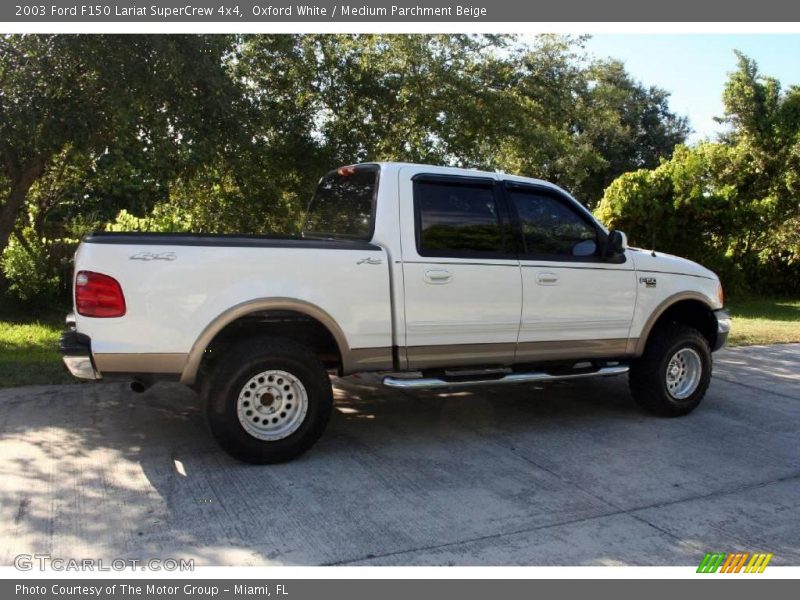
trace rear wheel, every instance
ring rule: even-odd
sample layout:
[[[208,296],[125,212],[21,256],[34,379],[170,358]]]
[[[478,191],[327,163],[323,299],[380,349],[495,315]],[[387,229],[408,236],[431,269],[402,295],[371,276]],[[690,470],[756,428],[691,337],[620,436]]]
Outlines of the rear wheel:
[[[673,323],[659,328],[651,335],[642,357],[632,364],[629,376],[630,387],[635,401],[642,407],[652,413],[669,417],[681,416],[687,414],[696,408],[704,397],[710,382],[712,367],[711,352],[707,341],[696,329],[677,323]]]
[[[211,374],[206,390],[207,414],[210,428],[218,443],[232,455],[244,461],[259,464],[275,463],[289,460],[308,450],[322,434],[330,417],[333,402],[330,380],[323,365],[316,355],[305,347],[287,339],[258,337],[241,342],[229,349]]]

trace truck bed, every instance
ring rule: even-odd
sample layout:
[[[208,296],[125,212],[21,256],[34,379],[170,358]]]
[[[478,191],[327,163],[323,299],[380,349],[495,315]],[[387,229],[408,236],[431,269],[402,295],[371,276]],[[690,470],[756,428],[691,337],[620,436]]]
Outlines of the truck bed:
[[[348,350],[384,349],[390,356],[392,343],[392,315],[387,254],[381,247],[364,241],[237,235],[162,233],[94,233],[84,239],[75,257],[75,272],[87,270],[105,273],[119,281],[125,297],[126,313],[123,317],[110,319],[76,316],[77,329],[91,339],[91,349],[99,369],[110,371],[118,364],[137,364],[166,373],[180,373],[192,349],[205,331],[242,305],[255,306],[264,299],[283,310],[302,305],[327,318],[338,326]]]

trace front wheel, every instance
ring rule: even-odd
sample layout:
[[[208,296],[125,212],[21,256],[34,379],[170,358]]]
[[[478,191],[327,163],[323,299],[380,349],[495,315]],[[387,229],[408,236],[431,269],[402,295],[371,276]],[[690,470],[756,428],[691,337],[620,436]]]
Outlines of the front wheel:
[[[333,402],[331,384],[324,366],[315,354],[305,347],[287,339],[260,337],[242,341],[229,349],[213,371],[206,393],[208,423],[215,438],[226,451],[244,461],[257,464],[277,463],[289,460],[308,450],[322,434],[330,417]]]
[[[687,414],[696,408],[704,397],[710,382],[712,367],[711,352],[707,340],[696,330],[687,326],[675,323],[663,326],[654,332],[648,342],[642,357],[632,364],[629,376],[630,389],[637,404],[650,412],[663,416],[674,417]]]

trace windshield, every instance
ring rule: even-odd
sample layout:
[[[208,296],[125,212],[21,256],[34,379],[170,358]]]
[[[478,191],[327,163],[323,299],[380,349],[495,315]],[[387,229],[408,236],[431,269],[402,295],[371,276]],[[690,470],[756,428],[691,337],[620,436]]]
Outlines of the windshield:
[[[378,165],[360,165],[341,168],[331,172],[322,178],[308,208],[303,228],[303,237],[328,237],[370,240],[373,232],[374,206],[377,189],[379,170]]]

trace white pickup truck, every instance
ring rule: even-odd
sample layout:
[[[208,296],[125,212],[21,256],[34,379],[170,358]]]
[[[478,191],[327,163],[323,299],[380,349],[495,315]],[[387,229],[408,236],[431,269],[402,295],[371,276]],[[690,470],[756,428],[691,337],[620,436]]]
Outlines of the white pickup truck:
[[[230,235],[128,233],[98,233],[86,236],[75,255],[74,310],[60,344],[64,361],[75,377],[93,380],[126,377],[139,392],[157,380],[177,380],[198,390],[206,398],[209,427],[223,448],[247,462],[266,463],[288,460],[307,450],[322,434],[332,410],[331,374],[386,371],[385,386],[423,388],[532,382],[627,373],[635,402],[657,415],[678,416],[693,411],[705,394],[711,375],[711,352],[724,345],[731,325],[717,275],[694,262],[664,254],[627,247],[624,233],[607,231],[583,206],[560,188],[542,181],[496,173],[399,163],[374,163],[342,167],[323,176],[309,206],[302,236],[295,238]]]

